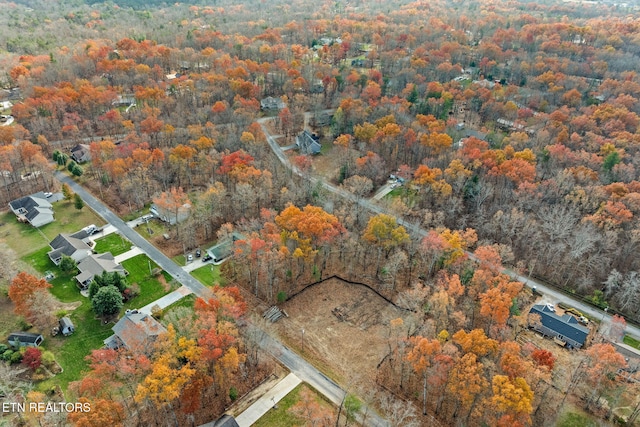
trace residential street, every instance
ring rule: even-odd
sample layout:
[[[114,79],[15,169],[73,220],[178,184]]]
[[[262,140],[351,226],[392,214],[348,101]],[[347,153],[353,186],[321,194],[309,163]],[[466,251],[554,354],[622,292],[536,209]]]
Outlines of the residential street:
[[[281,148],[270,134],[264,123],[272,118],[259,119],[258,121],[267,139],[269,145],[282,164],[289,169],[295,174],[305,179],[309,179],[314,184],[320,183],[325,189],[352,201],[376,214],[387,213],[383,208],[368,200],[359,198],[343,189],[335,186],[329,183],[301,173],[298,168],[290,163],[288,158]],[[536,281],[519,275],[509,270],[505,270],[505,273],[529,286],[536,286],[537,291],[543,294],[547,298],[545,302],[553,303],[564,302],[569,304],[586,314],[597,319],[603,319],[603,328],[608,328],[611,323],[611,316],[601,310],[595,308],[565,294]],[[396,222],[403,226],[414,235],[422,237],[426,236],[427,231],[417,225],[399,218]],[[626,333],[640,340],[640,327],[632,325],[627,325]],[[467,252],[467,256],[474,257],[471,253]]]
[[[55,176],[60,182],[68,184],[75,193],[79,194],[86,204],[114,227],[133,244],[141,249],[164,270],[170,274],[173,278],[198,296],[211,297],[209,289],[194,278],[142,237],[99,200],[63,173],[56,171]],[[342,389],[318,370],[295,353],[262,330],[262,338],[259,343],[262,349],[269,352],[288,369],[324,395],[333,402],[340,406],[345,393]],[[366,425],[377,427],[385,427],[389,424],[377,415],[369,413],[366,420]],[[167,301],[180,296],[174,292],[164,297]],[[152,306],[162,300],[162,298],[144,308],[149,310]]]
[[[105,205],[99,200],[70,178],[61,172],[56,170],[55,175],[60,182],[68,184],[75,193],[79,194],[86,204],[115,228],[134,245],[138,247],[152,259],[161,268],[170,274],[175,280],[188,288],[198,296],[207,298],[211,296],[209,289],[187,273],[179,266],[131,228]]]

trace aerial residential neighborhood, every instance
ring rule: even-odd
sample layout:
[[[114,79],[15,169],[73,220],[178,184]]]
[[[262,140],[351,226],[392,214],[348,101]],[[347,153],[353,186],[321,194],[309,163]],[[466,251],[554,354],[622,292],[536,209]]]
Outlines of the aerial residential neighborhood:
[[[368,426],[379,427],[456,426],[640,426],[640,176],[640,78],[637,72],[639,4],[602,1],[493,2],[484,0],[281,2],[226,1],[173,3],[133,0],[70,2],[21,1],[4,4],[0,20],[0,244],[0,426],[181,426],[216,427]]]

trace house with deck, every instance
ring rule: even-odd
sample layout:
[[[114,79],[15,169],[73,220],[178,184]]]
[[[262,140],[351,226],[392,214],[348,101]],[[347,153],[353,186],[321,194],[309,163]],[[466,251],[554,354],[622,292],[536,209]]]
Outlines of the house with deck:
[[[546,336],[550,337],[571,348],[580,348],[584,346],[590,331],[587,327],[581,325],[575,317],[569,314],[559,315],[548,305],[539,304],[533,306],[530,311],[530,314],[535,314],[541,317],[539,322],[532,322],[529,326]]]
[[[47,199],[47,197],[44,192],[40,192],[14,200],[9,203],[10,208],[20,222],[27,222],[35,227],[40,227],[54,221],[54,213],[52,204]]]

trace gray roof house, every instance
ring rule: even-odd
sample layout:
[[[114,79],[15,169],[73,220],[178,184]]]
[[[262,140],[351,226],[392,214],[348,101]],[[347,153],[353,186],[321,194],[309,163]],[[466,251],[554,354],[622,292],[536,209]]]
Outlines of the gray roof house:
[[[540,322],[530,325],[536,330],[547,336],[558,339],[568,345],[575,348],[580,348],[584,346],[588,335],[591,330],[579,324],[577,319],[573,316],[565,313],[562,317],[557,314],[547,305],[538,304],[532,307],[529,314],[536,314],[540,316]]]
[[[321,149],[321,145],[318,143],[317,138],[308,131],[304,130],[303,132],[296,136],[295,143],[300,153],[305,154],[316,154],[320,153]]]
[[[17,217],[19,221],[29,223],[35,227],[39,227],[45,225],[54,221],[54,213],[52,205],[51,205],[42,191],[34,194],[14,200],[9,203],[10,208]]]
[[[260,102],[261,110],[265,111],[266,110],[280,110],[286,107],[286,105],[284,101],[280,98],[270,97],[269,97],[262,99]]]
[[[146,352],[152,350],[152,345],[156,340],[158,336],[167,332],[165,328],[156,320],[148,314],[142,313],[137,310],[127,310],[126,314],[111,328],[115,334],[104,340],[104,343],[107,348],[115,349],[123,347],[133,350],[140,350]]]
[[[153,203],[150,208],[150,212],[157,217],[163,221],[168,223],[172,225],[182,222],[188,218],[190,214],[191,209],[191,205],[189,203],[185,203],[184,205],[179,208],[177,212],[172,211],[164,208]]]
[[[59,326],[60,334],[61,332],[64,336],[68,336],[74,333],[75,331],[75,327],[73,323],[70,319],[71,318],[64,316],[66,317],[62,317],[59,321]]]
[[[38,347],[42,343],[44,339],[42,335],[38,334],[22,332],[15,332],[9,335],[8,339],[8,343],[15,347]]]
[[[90,150],[90,146],[86,144],[78,144],[71,149],[71,158],[78,163],[86,162],[91,160]]]
[[[109,252],[99,254],[91,254],[80,262],[77,266],[80,273],[75,277],[81,289],[86,289],[96,275],[100,275],[105,271],[109,273],[117,272],[123,275],[127,274],[126,270],[119,264],[115,262],[114,256]]]
[[[50,246],[52,249],[48,254],[49,257],[54,264],[59,265],[63,255],[71,257],[75,262],[79,262],[92,254],[92,249],[88,238],[89,234],[86,230],[81,230],[73,234],[60,234],[51,241]]]
[[[236,420],[233,416],[228,414],[224,414],[224,415],[214,421],[204,424],[198,427],[240,427]]]

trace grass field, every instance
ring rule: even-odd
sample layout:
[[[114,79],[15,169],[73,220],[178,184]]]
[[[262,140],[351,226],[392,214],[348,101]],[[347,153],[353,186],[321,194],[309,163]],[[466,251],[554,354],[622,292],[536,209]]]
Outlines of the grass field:
[[[140,308],[156,300],[169,292],[158,279],[150,275],[150,271],[158,266],[145,255],[141,254],[127,260],[122,263],[123,266],[129,273],[127,280],[130,285],[137,284],[140,290],[140,294],[136,297],[126,303],[124,308],[129,309]]]
[[[0,215],[0,239],[3,239],[14,251],[19,258],[23,256],[48,245],[59,233],[71,233],[77,231],[90,224],[96,224],[98,227],[106,223],[86,206],[81,210],[76,210],[72,202],[63,201],[53,203],[55,221],[39,228],[32,227],[31,225],[17,222],[15,215],[11,212],[6,212]]]
[[[625,335],[623,339],[623,341],[624,343],[637,349],[640,349],[640,341],[633,338],[627,335]]]
[[[53,287],[49,290],[57,299],[64,303],[80,302],[80,306],[68,314],[76,327],[76,331],[73,335],[66,337],[61,336],[50,337],[47,330],[42,332],[45,337],[45,347],[53,352],[63,369],[62,373],[37,385],[38,390],[47,391],[52,385],[58,385],[66,391],[68,384],[81,378],[83,371],[87,369],[87,364],[84,359],[92,350],[102,347],[102,341],[112,334],[111,325],[103,325],[93,312],[90,301],[81,295],[74,278],[75,272],[66,273],[60,270],[46,255],[50,248],[46,247],[22,258],[25,263],[41,274],[48,270],[52,271],[56,277],[50,281]]]
[[[132,244],[124,237],[117,233],[112,233],[100,239],[96,240],[96,244],[94,249],[96,253],[100,253],[111,252],[115,256],[119,255],[131,249]]]
[[[37,385],[38,389],[44,391],[57,384],[66,391],[68,384],[81,378],[83,373],[88,367],[85,357],[90,354],[91,350],[102,348],[103,340],[112,334],[112,323],[105,325],[95,316],[89,300],[81,295],[74,278],[76,272],[64,273],[50,261],[47,255],[49,248],[45,247],[37,251],[23,257],[22,261],[30,266],[41,275],[48,270],[53,272],[56,277],[49,282],[54,286],[50,289],[54,296],[62,302],[67,303],[79,302],[80,306],[70,313],[70,317],[76,326],[76,331],[73,335],[66,337],[50,337],[46,332],[45,348],[50,349],[55,355],[58,362],[63,368],[63,372],[55,377]],[[140,294],[125,304],[125,309],[142,307],[166,294],[165,286],[155,277],[151,277],[149,267],[153,269],[157,267],[146,255],[140,255],[123,262],[123,266],[130,273],[127,279],[130,284],[136,283],[140,289]],[[165,282],[170,282],[171,278],[163,276]],[[190,304],[187,300],[183,304]]]
[[[220,272],[220,266],[216,266],[211,264],[199,268],[191,272],[192,276],[199,280],[203,284],[207,286],[212,286],[217,284],[221,286],[225,286],[225,281]]]

